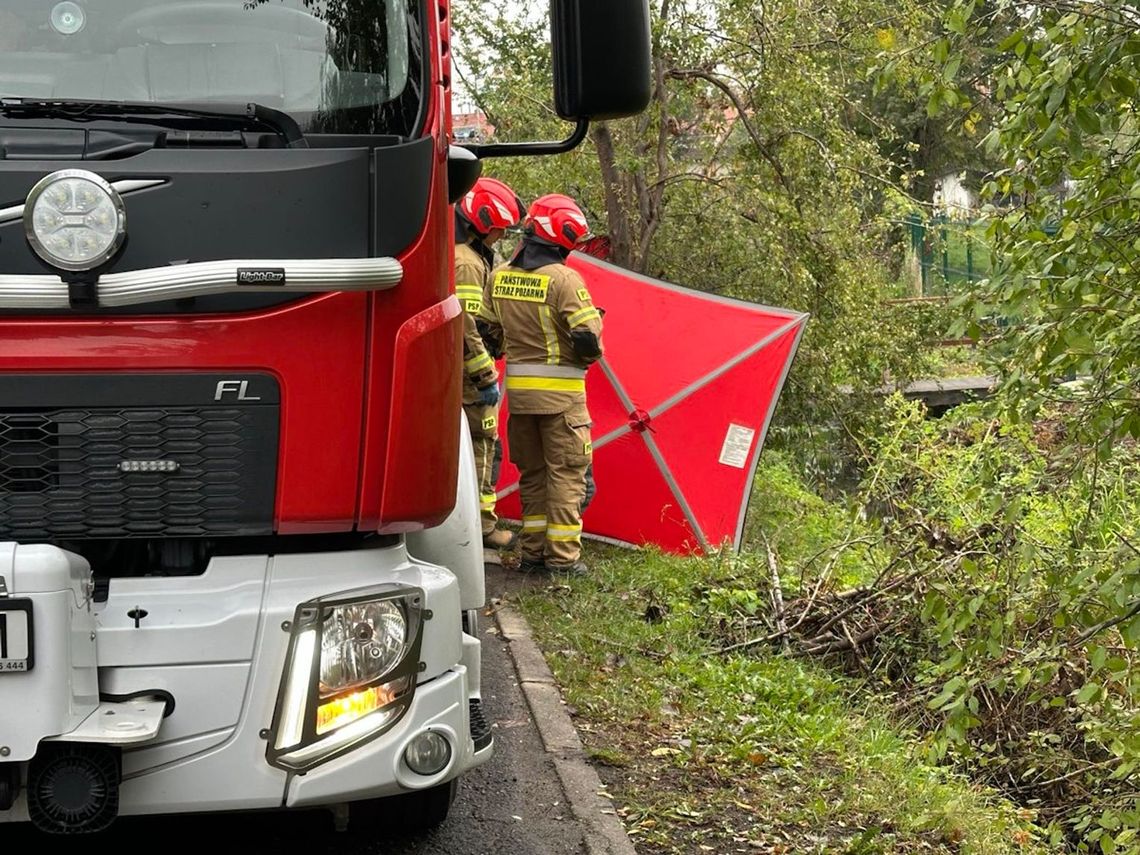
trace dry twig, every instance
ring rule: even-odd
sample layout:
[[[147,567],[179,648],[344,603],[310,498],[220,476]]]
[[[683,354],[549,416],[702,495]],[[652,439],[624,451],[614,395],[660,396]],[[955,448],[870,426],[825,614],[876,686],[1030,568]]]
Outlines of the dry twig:
[[[785,616],[785,608],[782,588],[775,554],[766,536],[763,537],[772,585],[772,598],[774,603],[776,624],[780,637],[782,646],[787,649],[789,643],[787,636],[788,631]]]

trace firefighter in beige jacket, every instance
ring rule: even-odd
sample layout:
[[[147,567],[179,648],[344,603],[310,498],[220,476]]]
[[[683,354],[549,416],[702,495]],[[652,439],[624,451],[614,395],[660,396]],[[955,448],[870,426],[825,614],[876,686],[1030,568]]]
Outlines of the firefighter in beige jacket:
[[[513,546],[515,538],[509,531],[497,528],[496,491],[498,476],[498,422],[500,395],[499,379],[493,355],[489,353],[477,328],[476,320],[480,315],[493,264],[493,247],[504,235],[506,230],[520,223],[524,208],[514,191],[502,182],[491,178],[480,178],[471,190],[456,206],[455,286],[457,295],[464,308],[464,370],[463,403],[472,437],[480,495],[483,545],[491,549],[505,549]]]
[[[527,215],[525,238],[511,262],[495,271],[479,324],[489,342],[506,354],[507,366],[506,386],[510,405],[508,432],[511,460],[520,468],[520,491],[523,508],[522,560],[525,571],[584,572],[581,556],[581,509],[586,493],[586,474],[592,460],[591,419],[587,407],[585,381],[587,368],[602,356],[602,319],[580,275],[564,263],[570,251],[589,235],[588,222],[575,202],[566,196],[550,195],[536,201]]]

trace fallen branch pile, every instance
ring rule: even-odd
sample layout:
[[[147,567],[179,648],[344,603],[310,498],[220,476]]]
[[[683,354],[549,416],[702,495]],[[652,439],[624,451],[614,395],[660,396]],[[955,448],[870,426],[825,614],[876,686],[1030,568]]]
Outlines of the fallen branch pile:
[[[721,647],[719,651],[723,655],[776,644],[793,654],[811,656],[852,655],[862,670],[870,669],[863,653],[875,646],[879,638],[914,616],[914,598],[921,594],[925,573],[914,568],[912,560],[919,546],[898,555],[871,584],[846,590],[832,591],[826,589],[841,550],[836,551],[807,594],[790,599],[785,598],[776,556],[769,544],[765,543],[768,568],[769,598],[772,604],[772,618],[757,618],[756,627],[768,630],[761,635]]]

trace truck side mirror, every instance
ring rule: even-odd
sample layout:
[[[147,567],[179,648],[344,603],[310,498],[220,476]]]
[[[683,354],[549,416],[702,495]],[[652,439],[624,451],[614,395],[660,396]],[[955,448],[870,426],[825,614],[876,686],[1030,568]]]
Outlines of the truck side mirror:
[[[651,95],[651,50],[648,0],[551,0],[552,39],[556,112],[560,117],[571,121],[615,119],[639,114],[648,106]]]
[[[448,165],[448,191],[450,204],[455,204],[468,193],[480,177],[482,170],[482,164],[472,151],[451,144],[449,148]]]
[[[574,122],[576,126],[566,139],[549,142],[480,143],[464,146],[479,158],[554,155],[571,151],[586,139],[591,120],[602,120],[632,116],[640,113],[648,106],[652,91],[650,18],[648,0],[551,0],[552,40],[556,111],[561,118]]]

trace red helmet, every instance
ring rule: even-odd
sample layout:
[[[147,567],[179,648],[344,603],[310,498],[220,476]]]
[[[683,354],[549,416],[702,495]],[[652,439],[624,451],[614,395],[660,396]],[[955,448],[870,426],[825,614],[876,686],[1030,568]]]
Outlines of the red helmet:
[[[559,194],[550,194],[537,199],[529,210],[525,225],[537,236],[566,249],[572,250],[591,235],[587,219],[575,201],[567,196]]]
[[[506,229],[516,226],[522,218],[524,207],[521,200],[513,190],[503,182],[493,178],[481,177],[458,205],[458,212],[479,234],[486,234],[493,229]]]

